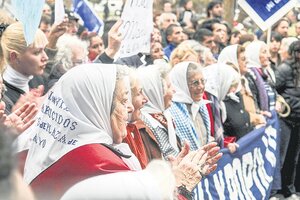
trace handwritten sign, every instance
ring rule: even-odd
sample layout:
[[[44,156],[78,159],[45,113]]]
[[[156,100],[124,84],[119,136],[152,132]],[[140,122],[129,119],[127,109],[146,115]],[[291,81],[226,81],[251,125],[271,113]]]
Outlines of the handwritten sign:
[[[150,53],[150,45],[151,33],[153,29],[153,20],[152,16],[153,8],[153,0],[127,0],[121,18],[124,22],[120,28],[120,32],[122,33],[123,38],[120,49],[118,53],[118,57],[126,57],[134,55],[138,53]]]
[[[43,148],[47,145],[47,140],[51,139],[67,145],[76,145],[77,140],[73,139],[72,138],[68,139],[65,134],[68,130],[71,131],[75,130],[78,123],[72,119],[65,115],[60,113],[66,113],[64,112],[59,112],[60,110],[65,111],[68,113],[69,111],[62,98],[55,96],[51,90],[48,95],[49,104],[43,104],[41,108],[41,115],[37,117],[37,121],[36,125],[41,131],[43,134],[36,134],[33,138],[33,142],[34,142]],[[42,138],[44,133],[46,137]]]
[[[33,43],[36,31],[37,31],[41,19],[42,13],[42,9],[45,2],[45,0],[37,0],[39,1],[33,0],[13,0],[12,2],[12,6],[15,17],[21,22],[22,22],[24,29],[24,36],[27,43],[27,45],[29,45]]]
[[[260,1],[254,0],[239,0],[238,3],[245,11],[254,21],[263,31],[269,28],[287,13],[294,7],[296,6],[296,0],[258,0]]]

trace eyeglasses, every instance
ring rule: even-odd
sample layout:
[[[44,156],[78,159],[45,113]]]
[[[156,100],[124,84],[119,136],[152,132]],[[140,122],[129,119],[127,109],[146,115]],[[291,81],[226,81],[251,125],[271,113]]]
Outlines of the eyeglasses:
[[[196,88],[196,87],[200,86],[200,84],[204,86],[205,86],[206,80],[207,79],[202,79],[198,80],[195,80],[189,83],[190,86],[191,84],[191,86]]]
[[[87,63],[88,61],[88,59],[86,58],[82,58],[84,59],[78,59],[73,61],[73,66],[75,66]]]

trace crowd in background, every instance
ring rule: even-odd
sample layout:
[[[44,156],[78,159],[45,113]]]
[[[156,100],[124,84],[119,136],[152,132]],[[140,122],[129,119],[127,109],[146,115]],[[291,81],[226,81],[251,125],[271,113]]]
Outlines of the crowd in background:
[[[215,170],[222,155],[219,148],[228,148],[231,153],[238,151],[239,146],[236,142],[251,131],[266,125],[268,119],[277,115],[280,125],[280,152],[281,190],[271,190],[270,199],[300,199],[300,104],[300,21],[296,7],[272,26],[270,41],[265,33],[250,26],[247,20],[233,25],[223,19],[224,11],[222,1],[214,0],[208,3],[206,18],[201,20],[194,9],[192,0],[184,0],[179,6],[167,1],[163,1],[163,10],[155,10],[153,14],[153,30],[151,34],[150,53],[139,53],[131,57],[115,58],[123,38],[119,31],[122,19],[106,21],[103,35],[86,30],[78,14],[66,9],[66,16],[63,22],[54,25],[54,4],[45,4],[39,27],[35,35],[34,42],[27,47],[23,25],[2,9],[0,15],[0,67],[2,74],[0,81],[0,130],[0,199],[74,199],[82,197],[90,198],[137,199],[194,199],[194,189],[200,181]]]

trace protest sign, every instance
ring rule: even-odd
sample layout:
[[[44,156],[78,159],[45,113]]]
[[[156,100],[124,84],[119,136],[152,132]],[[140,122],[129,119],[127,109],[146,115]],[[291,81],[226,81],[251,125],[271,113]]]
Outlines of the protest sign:
[[[153,7],[153,0],[127,0],[121,18],[123,22],[120,28],[120,31],[123,37],[118,55],[120,57],[126,57],[134,55],[138,53],[150,53],[150,45],[151,33],[153,29],[153,21],[152,17]]]
[[[196,199],[205,199],[209,200],[218,199],[222,200],[229,199],[241,200],[256,199],[269,199],[271,189],[279,189],[281,185],[279,163],[279,145],[280,137],[278,134],[279,126],[277,118],[275,113],[273,113],[273,117],[264,128],[257,129],[249,133],[238,141],[239,147],[237,151],[232,154],[226,149],[222,149],[223,155],[220,161],[219,160],[217,170],[202,180],[195,190],[196,195]]]
[[[64,7],[63,0],[55,0],[55,18],[54,23],[57,24],[61,23],[64,20],[65,16],[65,12]]]
[[[45,0],[38,0],[40,1],[32,0],[12,0],[12,4],[13,12],[16,18],[23,24],[24,30],[24,35],[27,45],[29,45],[33,43],[36,31],[38,29],[42,14],[43,7],[45,2]]]
[[[238,0],[238,3],[243,9],[253,20],[260,28],[264,31],[269,28],[281,18],[294,7],[296,6],[296,1],[294,0],[258,0],[260,1],[254,0]]]

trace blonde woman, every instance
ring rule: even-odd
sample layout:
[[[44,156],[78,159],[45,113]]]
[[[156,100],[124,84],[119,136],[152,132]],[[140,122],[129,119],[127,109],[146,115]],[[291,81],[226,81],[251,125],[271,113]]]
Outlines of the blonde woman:
[[[27,93],[30,89],[29,82],[34,75],[42,75],[46,66],[48,59],[48,57],[45,52],[45,47],[48,42],[46,36],[41,30],[37,30],[33,43],[28,46],[25,40],[24,35],[23,25],[19,22],[10,25],[6,27],[4,26],[2,27],[0,37],[1,37],[0,48],[0,69],[3,70],[4,68],[3,77],[4,83],[7,89],[7,90],[4,94],[4,100],[6,104],[6,113],[10,113],[14,104],[18,101],[20,95]]]
[[[175,49],[174,50],[171,54],[170,59],[170,63],[172,66],[173,67],[177,64],[181,62],[186,61],[199,62],[199,57],[196,51],[195,51],[190,47],[186,44],[182,45],[180,45]]]

